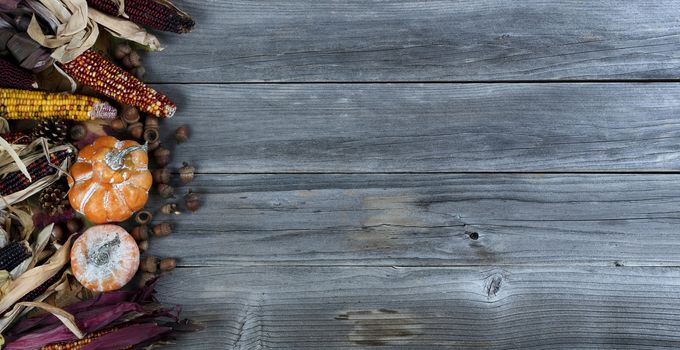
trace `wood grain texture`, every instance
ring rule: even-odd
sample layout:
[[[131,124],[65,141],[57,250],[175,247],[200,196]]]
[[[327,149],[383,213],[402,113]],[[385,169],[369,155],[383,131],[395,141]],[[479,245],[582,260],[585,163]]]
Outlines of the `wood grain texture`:
[[[680,198],[680,175],[444,175],[422,174],[396,175],[198,175],[190,188],[201,194],[203,206],[195,214],[187,213],[174,217],[157,214],[155,221],[175,222],[173,235],[152,241],[151,253],[160,255],[175,254],[181,257],[181,266],[285,265],[421,266],[514,265],[596,265],[600,266],[633,265],[680,265],[680,238],[678,234]]]
[[[677,117],[680,113],[680,86],[672,84],[312,84],[297,85],[161,85],[156,87],[176,99],[180,107],[177,116],[165,123],[168,131],[182,124],[191,124],[191,141],[182,145],[173,154],[176,163],[191,161],[204,173],[393,172],[599,171],[674,171],[680,168],[680,124]]]
[[[680,347],[680,298],[677,292],[680,281],[680,271],[675,268],[580,268],[576,267],[496,268],[383,268],[329,267],[325,268],[221,267],[178,269],[162,280],[160,298],[165,301],[184,304],[184,315],[205,323],[208,330],[179,338],[179,344],[168,349],[338,349],[357,348],[404,349],[674,349]]]
[[[178,0],[177,4],[196,17],[196,31],[188,35],[160,35],[167,51],[148,56],[149,80],[157,82],[173,82],[346,81],[466,81],[600,79],[677,79],[679,68],[680,3],[672,0],[590,1],[501,0],[454,1],[398,0],[288,0],[264,2],[257,0],[220,1]]]

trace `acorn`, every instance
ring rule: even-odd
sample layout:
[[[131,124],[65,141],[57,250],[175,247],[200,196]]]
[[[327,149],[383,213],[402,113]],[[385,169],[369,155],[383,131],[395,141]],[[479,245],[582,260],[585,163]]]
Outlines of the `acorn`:
[[[175,191],[173,187],[167,184],[161,183],[160,182],[157,186],[157,190],[161,197],[165,198],[169,198],[174,196],[174,191]]]
[[[185,205],[190,212],[194,212],[199,209],[201,205],[200,202],[200,195],[190,190],[184,197]]]
[[[130,70],[130,73],[136,77],[137,79],[142,80],[144,79],[146,72],[145,68],[141,66],[140,67],[136,67]]]
[[[69,233],[75,233],[80,231],[83,226],[83,223],[81,219],[74,217],[66,221],[66,226]]]
[[[128,56],[123,57],[120,61],[122,65],[126,70],[130,71],[135,68],[131,59],[130,55],[126,55]]]
[[[139,211],[138,211],[135,216],[135,220],[138,224],[143,225],[147,224],[152,221],[153,217],[153,216],[149,210],[144,209]]]
[[[144,126],[145,124],[145,128],[159,128],[158,118],[154,116],[150,115],[148,115],[145,119]]]
[[[152,151],[156,149],[160,146],[160,141],[155,141],[157,142],[149,143],[147,146],[148,151]]]
[[[66,233],[61,225],[57,224],[55,224],[52,229],[51,235],[54,242],[63,242],[66,237],[67,237]]]
[[[149,247],[149,242],[148,240],[144,240],[139,242],[138,243],[138,247],[140,251],[141,252],[145,252]]]
[[[142,272],[137,282],[137,286],[140,288],[144,288],[145,287],[147,282],[157,277],[156,276],[154,273],[144,272]]]
[[[136,139],[140,139],[142,137],[143,133],[143,127],[142,123],[138,122],[134,122],[136,123],[129,124],[127,128],[131,136]]]
[[[122,109],[121,116],[122,119],[129,124],[138,122],[140,120],[140,116],[139,111],[135,107],[128,105],[123,105]]]
[[[187,163],[185,161],[182,166],[179,170],[179,174],[180,180],[183,184],[187,184],[193,180],[194,176],[195,168]]]
[[[171,171],[167,168],[161,168],[159,169],[155,169],[153,172],[153,181],[157,183],[158,184],[166,184],[170,182],[171,178]]]
[[[161,237],[169,235],[172,231],[172,226],[168,223],[161,223],[153,226],[152,231],[155,237]]]
[[[139,242],[145,241],[149,239],[148,231],[148,227],[145,225],[140,225],[133,227],[133,228],[130,232],[130,233],[135,240]]]
[[[87,136],[87,128],[82,123],[78,123],[73,125],[72,125],[69,131],[69,135],[71,139],[75,141],[79,141],[83,139]]]
[[[170,151],[167,149],[163,147],[158,147],[153,153],[156,165],[161,168],[166,166],[169,162],[170,158]]]
[[[132,52],[132,49],[129,44],[125,43],[121,43],[116,46],[114,50],[114,57],[119,60],[121,60]]]
[[[165,272],[174,269],[176,266],[176,259],[174,258],[164,258],[160,260],[159,265],[160,270]]]
[[[131,64],[131,68],[141,67],[142,62],[141,61],[141,57],[137,51],[132,51],[128,56],[130,64]]]
[[[160,134],[157,128],[146,128],[143,133],[143,137],[146,142],[151,143],[155,143],[159,141],[160,139]]]
[[[111,121],[111,128],[117,131],[121,131],[127,128],[127,123],[123,120],[121,118],[117,118]]]
[[[160,209],[161,213],[168,215],[172,214],[177,215],[181,214],[180,213],[177,209],[177,205],[174,203],[170,203],[163,205]]]
[[[180,143],[184,142],[188,140],[188,127],[185,125],[181,125],[183,126],[178,127],[175,132],[175,137],[178,143]]]
[[[156,257],[152,256],[144,256],[144,257],[140,259],[140,270],[144,271],[145,272],[154,273],[157,271],[158,267],[158,260]]]

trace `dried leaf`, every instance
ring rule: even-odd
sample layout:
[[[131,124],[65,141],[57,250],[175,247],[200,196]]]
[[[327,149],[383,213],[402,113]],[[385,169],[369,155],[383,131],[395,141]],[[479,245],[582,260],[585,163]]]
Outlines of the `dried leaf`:
[[[114,36],[142,44],[152,50],[157,51],[161,51],[162,49],[160,42],[156,36],[147,32],[144,28],[128,20],[121,18],[108,15],[90,7],[89,12],[89,17],[102,26],[110,33]]]
[[[26,165],[21,159],[14,149],[4,138],[0,137],[0,149],[8,154],[14,161],[21,172],[31,181],[32,181],[31,177],[26,167]]]
[[[68,263],[70,255],[70,250],[73,240],[72,236],[48,261],[46,264],[36,267],[27,271],[11,283],[9,290],[5,296],[0,301],[0,314],[2,314],[15,304],[18,300],[36,288],[56,274]]]
[[[76,324],[74,316],[60,308],[50,305],[46,303],[38,302],[21,302],[16,304],[20,306],[32,307],[36,307],[44,310],[50,313],[59,319],[74,335],[80,339],[84,337],[83,333]]]
[[[57,167],[58,171],[51,175],[45,176],[32,182],[28,187],[22,190],[3,197],[0,201],[0,209],[4,209],[8,206],[21,201],[40,191],[56,181],[63,175],[67,173],[69,164],[68,158]],[[75,155],[76,151],[73,146],[68,144],[55,147],[48,149],[43,139],[38,139],[25,149],[19,152],[23,163],[29,164],[38,159],[47,155],[45,154],[66,150],[71,150]],[[4,158],[0,157],[0,175],[17,171],[18,167],[11,158],[7,157]]]
[[[10,128],[9,127],[9,122],[4,118],[0,117],[0,133],[5,133],[9,132]]]
[[[7,209],[9,209],[11,213],[10,217],[15,221],[18,221],[18,226],[21,227],[21,240],[29,240],[30,235],[32,234],[34,230],[33,215],[30,206],[24,204],[20,204],[22,205],[14,206],[8,205]]]
[[[95,22],[88,18],[88,8],[85,0],[38,0],[56,17],[61,21],[56,33],[47,35],[43,33],[43,31],[35,16],[31,19],[27,32],[31,38],[43,46],[55,49],[52,54],[51,57],[60,62],[69,62],[93,46],[99,33],[99,29]]]
[[[29,269],[35,267],[39,260],[40,256],[42,252],[49,242],[50,237],[54,226],[54,224],[50,224],[41,230],[36,237],[34,241],[32,246],[33,254],[33,258],[30,264]]]

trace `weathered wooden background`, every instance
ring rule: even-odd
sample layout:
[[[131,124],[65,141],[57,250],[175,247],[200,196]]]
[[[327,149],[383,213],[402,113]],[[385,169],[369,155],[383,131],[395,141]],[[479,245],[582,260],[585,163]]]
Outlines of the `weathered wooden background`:
[[[680,347],[680,42],[680,3],[674,0],[587,1],[507,0],[443,1],[407,0],[178,0],[178,4],[196,17],[197,31],[186,36],[162,35],[167,51],[146,57],[151,81],[181,105],[176,118],[164,124],[168,131],[185,122],[192,126],[192,141],[175,148],[175,166],[190,160],[200,170],[192,189],[203,194],[204,206],[199,212],[175,217],[177,233],[152,242],[152,254],[180,257],[181,267],[162,279],[160,298],[167,303],[184,303],[184,315],[207,324],[207,330],[181,337],[172,349],[340,349],[352,348],[447,349],[651,349]]]

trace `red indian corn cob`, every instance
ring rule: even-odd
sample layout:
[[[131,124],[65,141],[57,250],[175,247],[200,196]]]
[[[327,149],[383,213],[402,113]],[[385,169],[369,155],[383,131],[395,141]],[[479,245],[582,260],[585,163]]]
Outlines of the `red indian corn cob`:
[[[32,254],[26,241],[20,241],[11,243],[4,247],[0,249],[0,270],[10,271],[17,267],[23,261],[32,256]]]
[[[27,169],[33,181],[35,181],[46,176],[55,174],[57,170],[53,166],[58,167],[64,160],[74,155],[70,149],[54,152],[50,154],[50,163],[54,166],[49,165],[46,157],[40,157],[27,166]],[[12,194],[30,187],[31,181],[20,171],[15,171],[4,175],[4,176],[0,182],[0,195],[5,196]]]
[[[29,72],[10,62],[0,58],[0,87],[22,89],[26,89],[28,90],[37,88],[37,84],[33,77]]]
[[[186,33],[192,30],[195,24],[194,20],[187,14],[178,9],[167,1],[162,2],[151,0],[126,0],[124,4],[124,11],[132,22],[152,28],[157,30],[178,33]],[[92,7],[113,16],[117,16],[120,8],[111,0],[87,0],[87,3]]]
[[[63,71],[79,82],[123,104],[131,105],[146,113],[159,117],[172,117],[176,110],[176,105],[166,96],[154,90],[121,68],[112,63],[96,52],[90,49],[68,63],[59,63]]]

